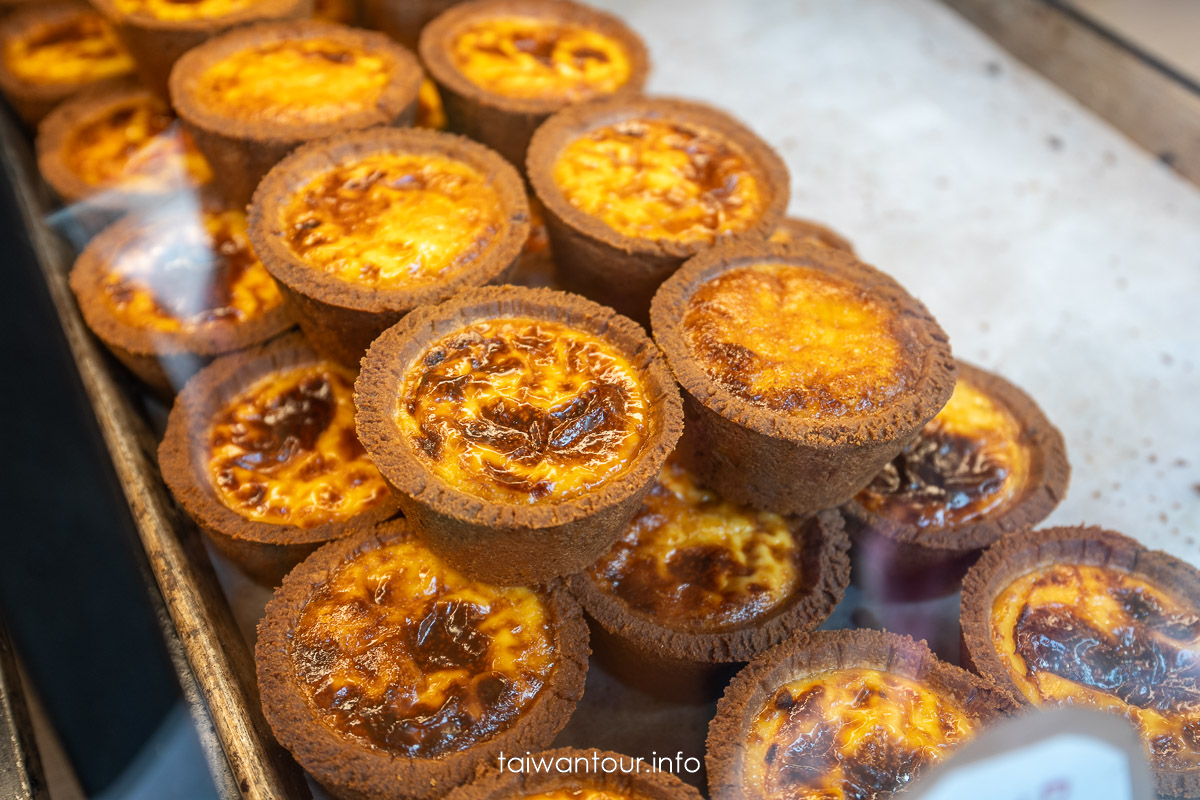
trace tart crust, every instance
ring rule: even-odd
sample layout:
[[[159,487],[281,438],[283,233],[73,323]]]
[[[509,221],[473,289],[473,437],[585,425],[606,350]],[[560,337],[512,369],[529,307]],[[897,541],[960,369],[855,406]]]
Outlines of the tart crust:
[[[393,496],[350,518],[305,528],[246,519],[219,500],[208,473],[209,428],[214,417],[233,399],[259,379],[275,371],[319,363],[322,358],[296,333],[266,344],[219,359],[192,377],[176,398],[157,456],[164,480],[178,502],[207,535],[218,551],[263,585],[276,585],[290,569],[326,542],[368,530],[397,513],[400,502]]]
[[[797,633],[812,631],[822,624],[842,598],[850,578],[849,545],[840,514],[831,508],[806,519],[790,519],[790,527],[802,547],[797,553],[801,578],[799,588],[774,609],[733,626],[688,631],[680,630],[633,609],[624,601],[602,587],[590,571],[581,572],[568,579],[571,589],[590,616],[631,653],[631,660],[654,663],[670,668],[683,668],[748,661]]]
[[[480,764],[489,763],[499,753],[522,753],[547,746],[569,718],[583,693],[589,655],[587,629],[578,606],[559,582],[543,589],[554,618],[557,665],[545,686],[512,726],[461,751],[434,758],[412,758],[393,754],[339,736],[314,718],[302,689],[296,685],[288,647],[306,602],[341,565],[358,554],[411,535],[411,524],[400,518],[358,531],[321,548],[288,575],[269,604],[258,629],[255,657],[264,713],[278,740],[312,776],[342,800],[432,800],[469,779]]]
[[[114,0],[89,0],[108,21],[132,57],[141,83],[164,99],[168,99],[168,79],[174,64],[184,53],[211,38],[238,27],[260,22],[305,19],[313,14],[313,0],[258,0],[231,14],[184,20],[163,19],[147,12],[122,10]]]
[[[185,126],[212,165],[224,192],[232,203],[247,204],[260,180],[274,165],[300,144],[378,125],[399,126],[411,125],[415,118],[423,72],[415,57],[382,34],[324,22],[305,21],[266,23],[239,28],[209,40],[181,56],[172,70],[169,85],[171,100]],[[250,121],[215,110],[196,97],[200,78],[207,69],[232,54],[256,46],[314,39],[331,40],[383,58],[391,64],[392,74],[374,106],[347,112],[335,120],[320,122],[290,122],[261,117]]]
[[[129,70],[127,62],[124,69],[102,78],[77,81],[36,82],[28,80],[13,72],[6,58],[0,53],[0,89],[23,121],[34,127],[61,101],[83,89],[126,74]],[[13,40],[24,37],[39,27],[68,26],[74,19],[92,23],[100,18],[89,7],[69,2],[61,2],[48,5],[19,5],[16,11],[0,20],[0,41],[5,47]]]
[[[80,92],[58,105],[39,125],[36,141],[38,167],[43,177],[65,204],[77,204],[86,200],[88,207],[110,215],[110,220],[131,209],[160,204],[168,196],[202,188],[200,179],[193,174],[171,176],[159,190],[139,189],[127,185],[98,185],[87,182],[68,167],[64,158],[65,150],[77,128],[124,104],[134,102],[161,103],[152,93],[127,78],[102,83]],[[163,135],[178,136],[182,133],[176,121]],[[164,105],[161,113],[170,114]]]
[[[500,584],[531,584],[574,573],[586,567],[608,549],[640,506],[681,432],[682,416],[678,392],[655,346],[635,323],[581,297],[557,291],[506,286],[467,290],[439,306],[418,308],[380,336],[369,349],[356,387],[359,435],[379,470],[396,490],[404,512],[433,551],[470,577]],[[574,498],[557,502],[519,505],[490,501],[461,491],[435,475],[417,455],[396,421],[397,394],[412,361],[438,340],[479,320],[521,317],[560,323],[600,338],[630,361],[641,379],[650,416],[645,442],[624,471]]]
[[[650,301],[659,286],[689,258],[712,247],[704,242],[635,238],[618,232],[598,218],[573,206],[553,179],[554,165],[563,147],[590,131],[634,118],[696,124],[740,148],[763,194],[763,211],[756,222],[740,232],[723,236],[726,241],[761,241],[774,231],[783,217],[789,200],[789,176],[783,161],[764,141],[727,114],[704,104],[670,98],[612,98],[567,108],[557,113],[538,129],[529,147],[526,176],[546,211],[546,221],[559,276],[566,287],[607,305],[644,324],[648,322]]]
[[[549,793],[559,790],[592,789],[618,794],[624,800],[701,800],[700,792],[669,772],[646,769],[606,772],[601,769],[575,770],[576,759],[582,759],[586,764],[603,763],[605,759],[612,759],[618,766],[629,765],[636,760],[629,756],[609,751],[580,749],[565,747],[534,754],[530,758],[558,765],[561,759],[569,759],[571,770],[552,769],[525,772],[501,771],[496,765],[480,771],[476,778],[446,795],[445,800],[523,800],[531,795]],[[525,753],[514,753],[514,757],[525,757]]]
[[[165,396],[170,396],[199,369],[217,356],[264,342],[291,327],[293,322],[286,308],[282,303],[251,319],[234,324],[209,325],[189,331],[164,332],[132,326],[116,316],[102,295],[102,282],[109,271],[112,260],[149,231],[171,227],[175,221],[182,225],[193,224],[198,210],[192,198],[184,198],[148,215],[131,215],[117,221],[91,240],[77,259],[70,275],[70,284],[88,326],[118,359],[143,381]]]
[[[710,796],[715,800],[741,800],[750,796],[742,785],[747,734],[757,714],[780,687],[795,679],[833,670],[859,668],[876,670],[911,680],[953,702],[969,718],[982,726],[1017,709],[1016,701],[1006,692],[995,688],[977,676],[940,660],[930,652],[925,642],[887,632],[859,629],[818,632],[789,640],[753,661],[732,681],[718,705],[716,715],[708,728],[706,760]]]
[[[815,244],[783,245],[750,243],[721,246],[694,257],[656,293],[651,310],[652,331],[683,391],[687,431],[680,449],[701,480],[731,501],[785,514],[803,514],[843,504],[866,485],[948,401],[955,385],[955,366],[946,335],[925,307],[888,276],[841,251]],[[803,419],[753,404],[713,380],[692,354],[684,336],[682,318],[692,294],[706,282],[734,268],[760,263],[777,263],[814,269],[865,290],[900,322],[909,341],[902,356],[916,362],[914,382],[882,409],[825,419]]]
[[[963,582],[961,609],[962,660],[965,665],[1010,693],[1025,707],[1034,707],[1032,703],[1016,685],[993,645],[991,620],[994,601],[1014,580],[1034,570],[1060,563],[1080,564],[1113,569],[1133,575],[1200,609],[1200,571],[1164,552],[1148,550],[1135,540],[1115,532],[1092,526],[1046,528],[1004,537],[989,548],[968,572]],[[1157,792],[1163,796],[1190,798],[1200,797],[1200,768],[1176,771],[1159,768],[1152,762]]]
[[[330,357],[356,368],[371,342],[417,306],[440,303],[464,288],[504,281],[521,251],[529,232],[529,211],[520,177],[512,167],[488,148],[455,135],[417,129],[373,129],[303,146],[282,161],[266,176],[255,194],[249,214],[250,236],[256,251],[279,284],[300,325],[313,346]],[[355,285],[305,262],[286,243],[286,232],[278,227],[280,211],[300,187],[315,174],[372,155],[391,153],[428,153],[460,161],[479,171],[500,197],[503,226],[483,255],[447,278],[409,288],[383,288]]]
[[[1020,429],[1019,443],[1027,448],[1030,458],[1029,470],[1021,491],[998,512],[961,525],[936,528],[922,527],[895,520],[868,510],[854,498],[843,506],[848,531],[854,544],[854,581],[867,592],[886,599],[918,600],[947,595],[957,591],[968,568],[977,560],[984,549],[1008,533],[1029,529],[1047,517],[1066,494],[1070,473],[1063,437],[1030,396],[1001,376],[957,360],[958,376],[1013,415]]]
[[[572,103],[562,99],[509,97],[481,87],[464,76],[453,62],[450,53],[453,40],[464,27],[473,21],[508,16],[524,16],[571,23],[600,33],[616,41],[628,55],[631,70],[628,80],[607,98],[633,97],[640,94],[650,68],[648,53],[642,39],[617,17],[585,5],[564,0],[476,0],[457,4],[427,25],[421,33],[419,49],[422,60],[440,89],[450,127],[487,144],[524,172],[526,152],[536,129],[553,114]]]
[[[769,237],[770,242],[774,244],[796,244],[807,241],[818,243],[857,256],[850,241],[826,225],[810,220],[794,217],[786,217]]]

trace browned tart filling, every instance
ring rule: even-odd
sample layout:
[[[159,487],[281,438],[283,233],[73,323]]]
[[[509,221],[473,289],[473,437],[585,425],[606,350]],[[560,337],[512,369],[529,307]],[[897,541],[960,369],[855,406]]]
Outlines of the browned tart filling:
[[[964,639],[971,661],[982,673],[1015,690],[1024,702],[1035,707],[1084,706],[1125,716],[1142,735],[1162,793],[1171,796],[1200,797],[1200,572],[1162,553],[1143,550],[1135,541],[1096,528],[1055,528],[1001,539],[971,571],[964,585],[963,608]]]
[[[466,552],[517,522],[529,543],[542,550],[589,518],[594,522],[571,547],[555,553],[525,554],[511,564],[497,559],[495,568],[539,571],[565,560],[582,568],[602,552],[632,513],[674,439],[671,389],[643,334],[629,321],[575,296],[542,290],[502,287],[464,292],[446,304],[409,315],[372,344],[359,381],[360,433],[387,477],[408,499],[404,510],[425,529],[458,517],[475,531],[476,546],[461,535],[443,557],[477,575],[484,552]],[[608,514],[624,516],[614,525]]]
[[[180,201],[157,211],[121,221],[93,239],[78,260],[70,278],[88,325],[125,361],[152,384],[167,378],[180,380],[180,375],[164,375],[159,361],[185,354],[208,357],[263,341],[291,325],[283,309],[282,298],[273,280],[249,248],[244,214],[220,205]]]
[[[0,87],[26,121],[35,125],[59,101],[86,86],[128,74],[132,68],[131,60],[100,15],[84,6],[63,4],[25,9],[4,20],[0,27]]]
[[[215,546],[261,583],[278,583],[287,570],[325,541],[362,530],[395,514],[398,504],[357,438],[354,421],[353,372],[314,353],[295,333],[258,348],[227,356],[200,371],[177,397],[159,454],[164,477],[175,497],[210,536]]]
[[[777,649],[742,672],[726,692],[709,732],[708,767],[713,798],[788,798],[812,800],[889,797],[908,786],[915,777],[975,735],[986,723],[1011,711],[1013,701],[973,675],[937,660],[922,644],[893,634],[858,630],[817,633]]]
[[[150,198],[202,187],[213,179],[211,169],[165,104],[148,91],[122,81],[83,92],[59,105],[41,124],[37,140],[38,160],[43,175],[64,201],[75,202],[87,199],[103,204],[125,201],[132,197]],[[116,197],[96,197],[106,191]]]
[[[468,579],[429,551],[401,520],[322,549],[295,572],[270,604],[260,632],[257,659],[265,712],[280,741],[327,786],[336,787],[355,773],[353,767],[387,765],[378,781],[394,781],[423,797],[455,784],[499,747],[545,744],[563,726],[582,690],[586,659],[586,630],[578,611],[559,588],[497,587]],[[397,796],[393,784],[379,796]]]

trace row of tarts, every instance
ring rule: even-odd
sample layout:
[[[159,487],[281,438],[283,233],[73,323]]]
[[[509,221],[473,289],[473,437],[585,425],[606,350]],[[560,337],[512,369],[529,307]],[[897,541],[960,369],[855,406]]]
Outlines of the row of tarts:
[[[83,226],[108,224],[82,251],[71,278],[87,323],[150,387],[176,396],[159,458],[167,485],[217,548],[258,581],[279,586],[260,626],[256,652],[264,711],[278,739],[339,798],[422,797],[488,798],[610,796],[649,800],[695,795],[664,773],[625,775],[585,769],[529,775],[487,769],[497,756],[549,747],[582,695],[591,637],[599,654],[642,670],[712,673],[721,665],[749,663],[727,687],[709,731],[708,783],[713,797],[886,797],[992,720],[1027,706],[1079,704],[1123,714],[1139,729],[1163,794],[1200,797],[1200,575],[1186,564],[1095,527],[1031,531],[1062,499],[1069,474],[1062,438],[1029,397],[1000,377],[952,359],[946,335],[919,302],[824,227],[784,218],[789,180],[782,161],[746,127],[706,105],[640,96],[649,61],[638,35],[613,17],[577,4],[542,0],[371,4],[378,33],[294,18],[312,12],[303,2],[102,0],[13,13],[0,24],[0,86],[38,131],[39,166]],[[906,600],[962,593],[963,669],[939,661],[921,642],[870,630],[817,632],[853,579],[869,593]],[[68,95],[86,78],[110,77],[120,56],[141,76]],[[451,134],[405,127],[417,117],[436,128],[442,99]],[[32,95],[11,74],[47,78]],[[395,40],[418,43],[421,62]]]

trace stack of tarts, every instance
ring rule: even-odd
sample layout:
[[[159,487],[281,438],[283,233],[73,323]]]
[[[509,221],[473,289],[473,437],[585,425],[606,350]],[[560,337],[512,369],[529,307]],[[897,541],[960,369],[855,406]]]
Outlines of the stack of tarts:
[[[696,790],[659,773],[615,775],[568,769],[527,776],[481,769],[501,754],[535,753],[573,765],[618,753],[549,749],[582,697],[591,644],[614,677],[660,693],[691,678],[722,698],[708,732],[707,772],[712,798],[889,797],[994,720],[1028,706],[1080,703],[1124,715],[1139,728],[1163,792],[1200,797],[1200,698],[1196,697],[1200,578],[1195,571],[1118,535],[1089,528],[1030,532],[1064,497],[1069,473],[1062,437],[1029,397],[999,376],[953,359],[946,334],[919,301],[825,225],[786,216],[790,176],[769,145],[732,117],[698,102],[641,96],[650,61],[639,36],[611,15],[566,0],[478,0],[468,3],[367,1],[360,11],[382,34],[335,24],[360,18],[357,5],[307,0],[95,0],[96,11],[72,4],[18,10],[0,23],[0,88],[37,133],[39,165],[57,195],[111,225],[84,247],[70,279],[87,323],[136,377],[174,403],[158,455],[166,484],[217,551],[275,594],[261,623],[255,652],[264,713],[279,741],[337,798],[696,800]],[[874,630],[820,631],[854,582],[867,597],[894,603],[962,594],[963,670],[937,659],[922,642]]]

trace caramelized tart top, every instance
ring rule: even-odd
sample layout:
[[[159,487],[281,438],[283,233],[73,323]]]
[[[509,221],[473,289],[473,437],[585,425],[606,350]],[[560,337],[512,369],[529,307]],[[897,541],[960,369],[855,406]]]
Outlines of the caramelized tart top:
[[[128,74],[132,71],[133,63],[110,28],[98,13],[81,7],[70,14],[59,14],[28,26],[17,35],[6,39],[3,44],[3,62],[12,75],[25,83],[45,86],[86,84]]]

